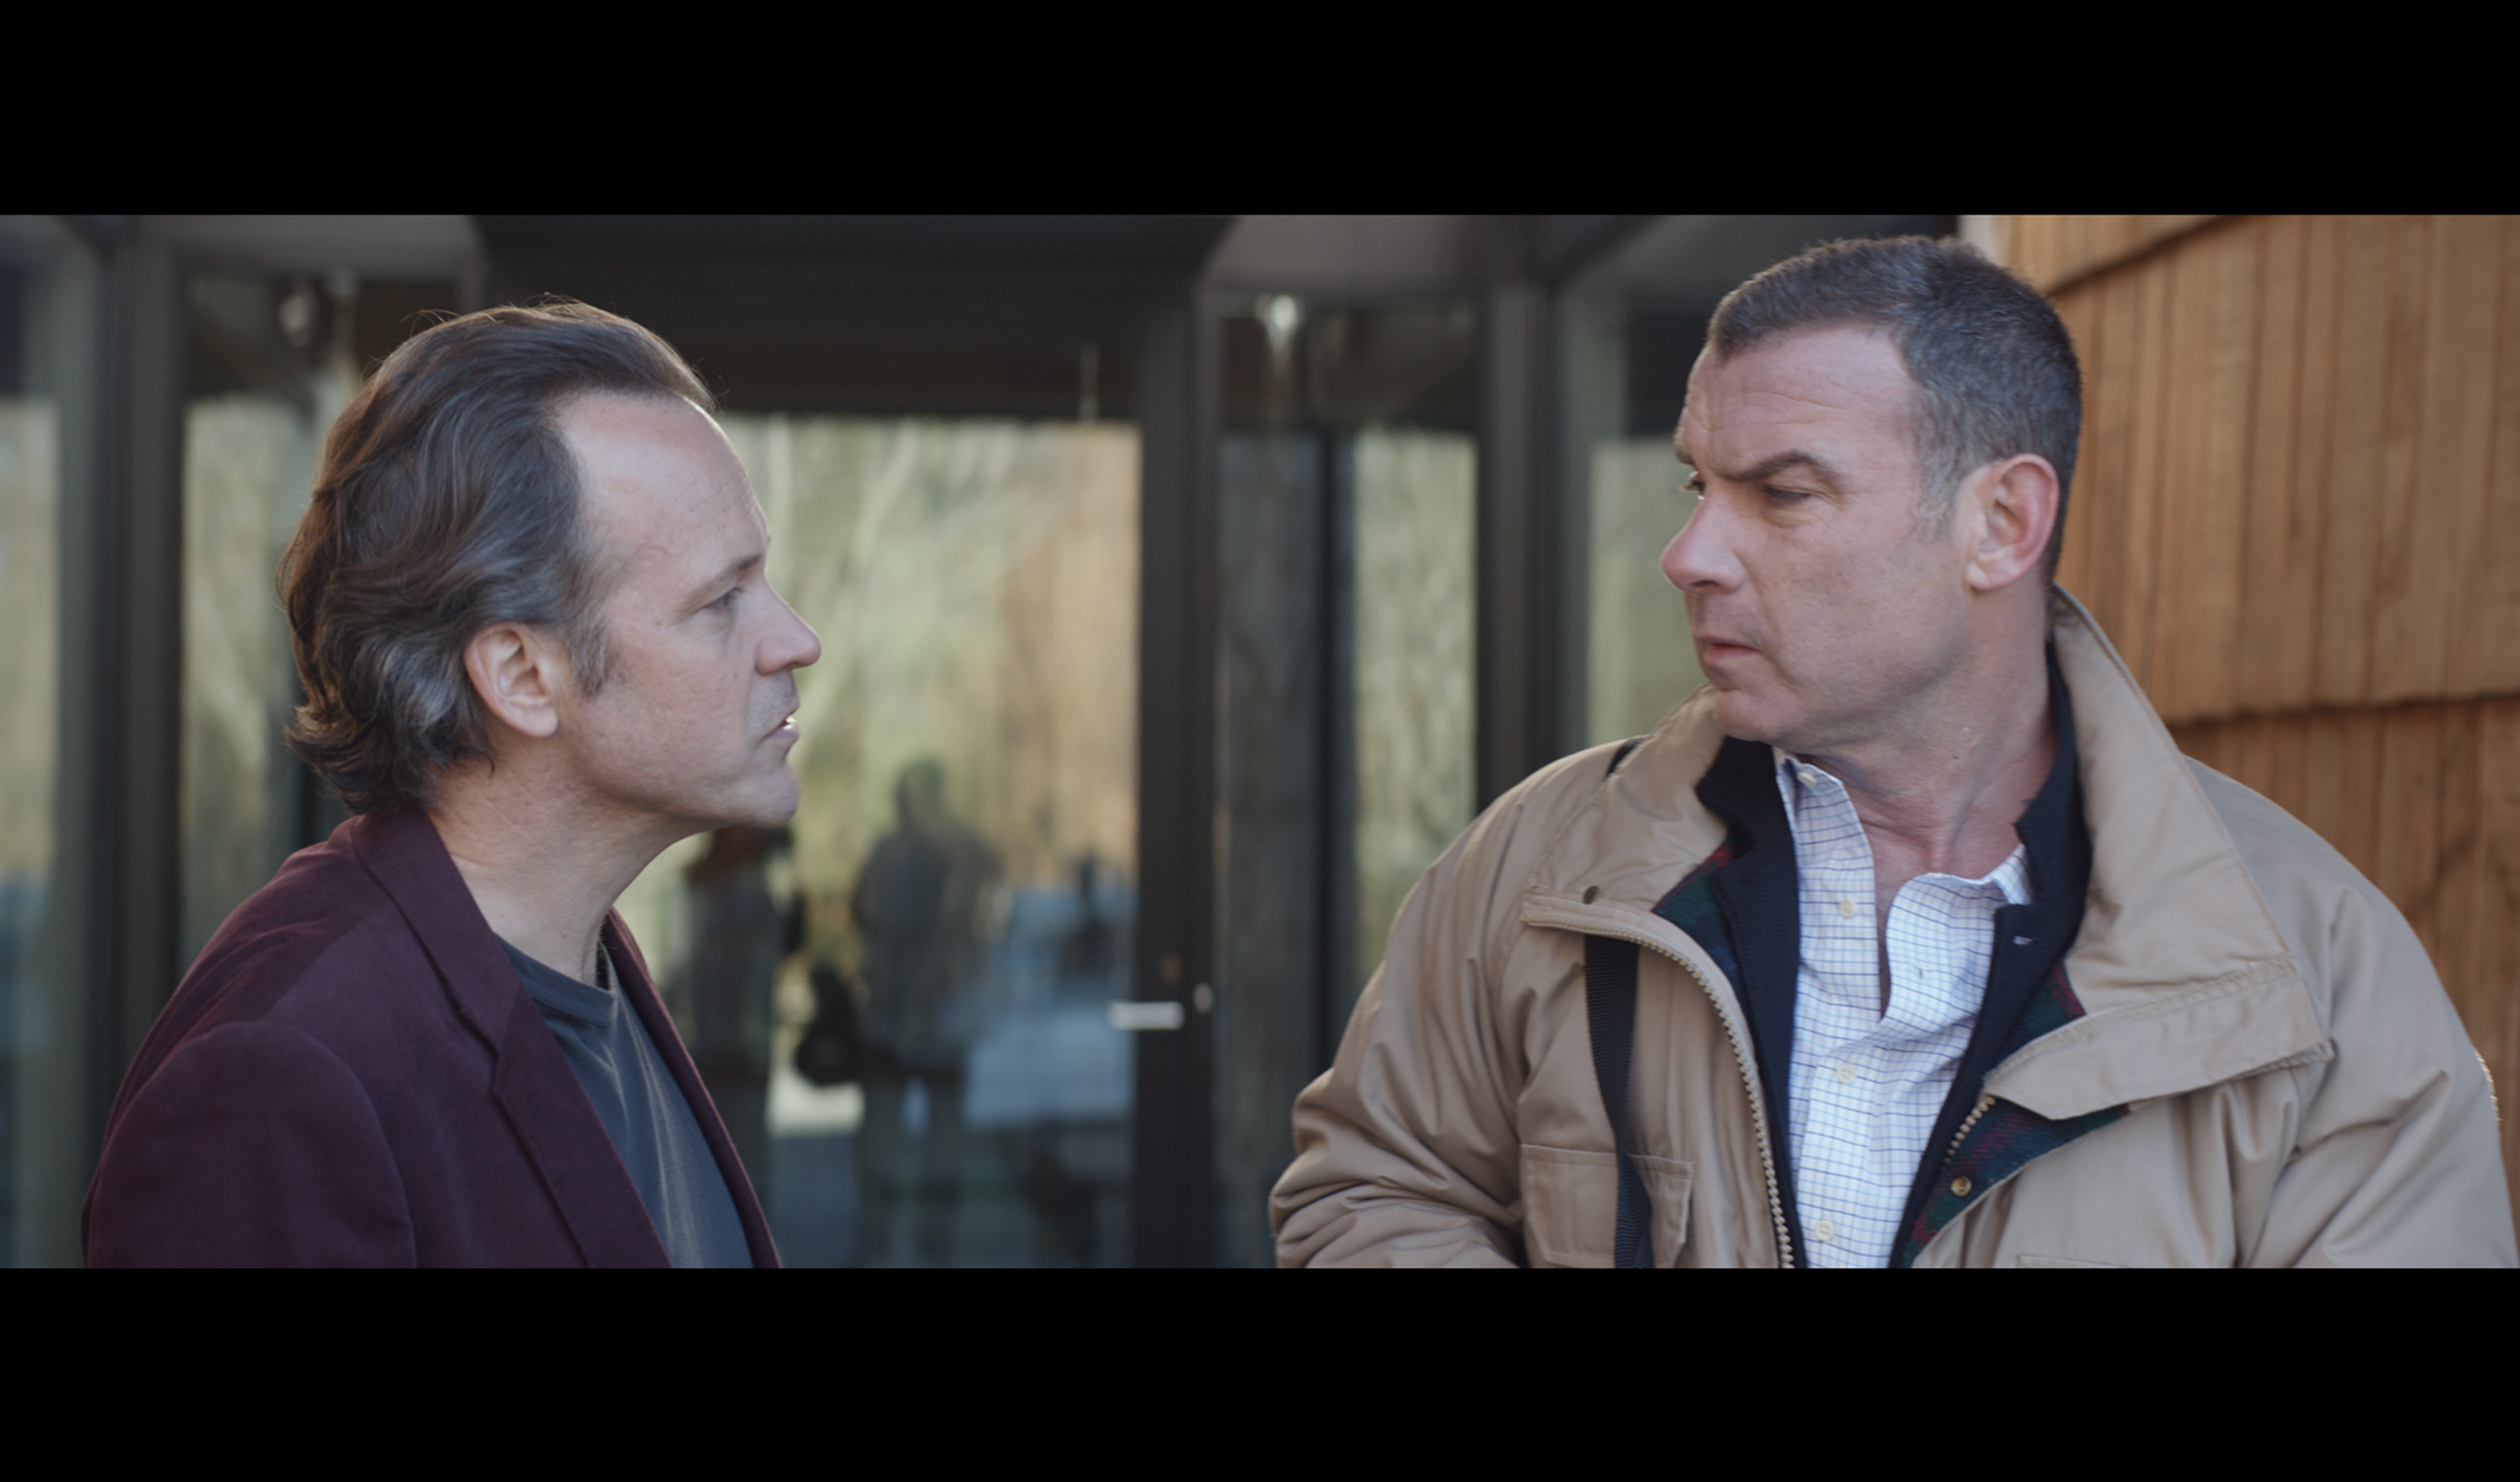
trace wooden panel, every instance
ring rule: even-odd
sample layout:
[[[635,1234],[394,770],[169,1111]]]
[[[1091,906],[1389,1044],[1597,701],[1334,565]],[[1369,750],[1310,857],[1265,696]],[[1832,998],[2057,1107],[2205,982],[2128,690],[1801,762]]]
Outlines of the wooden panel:
[[[2208,722],[2172,727],[2172,736],[2182,754],[2236,780],[2243,780],[2244,770],[2233,763],[2237,739],[2246,727],[2236,724]]]
[[[2265,229],[2262,223],[2247,220],[2190,237],[2194,250],[2211,258],[2212,326],[2210,373],[2201,477],[2210,493],[2199,537],[2207,587],[2201,602],[2199,641],[2212,646],[2212,659],[2198,666],[2202,690],[2190,699],[2193,708],[2224,715],[2234,710],[2238,668],[2263,662],[2263,655],[2247,651],[2242,643],[2246,526],[2246,471],[2253,429],[2256,325]]]
[[[2123,310],[2130,318],[2123,342],[2128,352],[2113,357],[2103,393],[2124,410],[2125,454],[2099,493],[2116,513],[2117,617],[2105,619],[2140,683],[2149,690],[2156,669],[2158,555],[2162,548],[2160,516],[2170,361],[2171,284],[2166,274],[2148,273],[2131,277],[2132,301]],[[2141,551],[2142,559],[2125,558]]]
[[[2098,281],[2071,299],[2096,327],[2087,342],[2094,355],[2085,363],[2086,418],[2077,481],[2080,490],[2069,511],[2063,584],[2083,598],[2134,665],[2141,661],[2142,614],[2136,610],[2128,552],[2140,549],[2128,497],[2136,428],[2142,419],[2131,369],[2121,369],[2142,337],[2138,317],[2142,284],[2133,277]]]
[[[2086,419],[2076,457],[2076,467],[2066,509],[2065,533],[2056,576],[2058,583],[2088,603],[2095,600],[2094,560],[2102,547],[2088,526],[2086,492],[2091,488],[2094,439],[2089,414],[2088,379],[2100,356],[2099,292],[2085,291],[2058,298],[2056,306],[2074,343],[2086,382]]]
[[[2251,783],[2299,817],[2307,817],[2307,802],[2311,790],[2312,763],[2310,741],[2313,727],[2283,720],[2250,721],[2265,731],[2269,737],[2267,771],[2264,784]]]
[[[2496,839],[2497,821],[2520,828],[2520,791],[2510,781],[2509,751],[2497,763],[2493,746],[2520,747],[2520,700],[2497,700],[2257,717],[2183,725],[2172,731],[2183,751],[2270,798],[2323,837],[2389,896],[2415,929],[2465,1012],[2512,1000],[2520,968],[2511,947],[2520,937],[2520,879],[2512,861],[2519,838]],[[2485,883],[2496,868],[2504,874],[2497,898]]]
[[[2333,452],[2335,410],[2342,378],[2344,249],[2342,217],[2310,217],[2304,221],[2302,390],[2296,421],[2298,500],[2310,513],[2318,537],[2299,575],[2310,602],[2310,621],[2296,638],[2304,652],[2304,689],[2289,698],[2294,706],[2316,702],[2322,681],[2322,632],[2338,619],[2329,597],[2327,574],[2330,549],[2342,543],[2354,526],[2340,530],[2330,511],[2347,498],[2340,488],[2343,475]]]
[[[2379,433],[2369,494],[2370,578],[2360,626],[2366,647],[2364,685],[2349,696],[2356,700],[2385,702],[2440,696],[2441,629],[2439,592],[2416,567],[2422,502],[2440,506],[2439,491],[2418,486],[2423,411],[2426,283],[2431,219],[2420,215],[2368,218],[2368,244],[2356,259],[2367,268],[2357,287],[2378,302],[2382,338],[2379,373],[2365,392],[2379,402]]]
[[[2371,818],[2373,801],[2367,781],[2377,760],[2376,732],[2366,711],[2342,711],[2316,718],[2308,733],[2306,789],[2297,815],[2368,873],[2373,862]],[[2358,785],[2352,779],[2367,780]]]
[[[2133,217],[2004,218],[1997,236],[2056,297],[2083,357],[2088,418],[2060,580],[2088,603],[2191,753],[2266,794],[2329,840],[2394,901],[2425,944],[2480,1051],[2506,1091],[2520,1084],[2520,217],[2289,217],[2220,218],[2206,230]],[[2504,1143],[2520,1191],[2520,1137]]]
[[[2306,426],[2300,410],[2305,386],[2304,288],[2306,232],[2301,216],[2282,216],[2251,223],[2259,227],[2258,305],[2249,434],[2243,471],[2246,506],[2239,647],[2244,656],[2235,672],[2231,708],[2241,713],[2269,711],[2302,703],[2311,695],[2317,595],[2314,582],[2324,511],[2318,500],[2304,497],[2300,481],[2309,475],[2300,445]]]
[[[2306,751],[2299,728],[2256,720],[2226,723],[2226,727],[2248,738],[2248,744],[2235,750],[2233,776],[2247,781],[2248,784],[2272,798],[2279,790],[2289,790],[2298,796],[2302,780],[2306,777]]]
[[[2255,245],[2254,223],[2233,223],[2187,237],[2163,254],[2172,291],[2168,383],[2174,390],[2161,407],[2165,423],[2152,693],[2165,717],[2231,713],[2235,666],[2243,659],[2238,645],[2244,448],[2248,432],[2250,352],[2253,340]]]
[[[2505,215],[2502,224],[2499,308],[2496,318],[2494,428],[2492,461],[2486,489],[2489,552],[2483,567],[2494,579],[2474,603],[2473,614],[2481,633],[2477,670],[2468,688],[2478,694],[2520,694],[2520,220]]]
[[[2486,931],[2512,931],[2510,921],[2492,922],[2484,916],[2485,791],[2488,784],[2481,747],[2489,703],[2465,702],[2444,706],[2435,771],[2438,778],[2438,919],[2428,945],[2465,1018],[2472,1004],[2503,996],[2520,983],[2494,984],[2482,974]]]
[[[2475,695],[2478,634],[2475,616],[2495,574],[2487,566],[2495,380],[2495,335],[2500,286],[2501,222],[2494,217],[2436,217],[2430,246],[2416,458],[2410,550],[2414,590],[2424,598],[2407,612],[2405,692],[2419,697]]]
[[[2159,337],[2159,356],[2148,361],[2145,389],[2175,388],[2179,394],[2146,396],[2148,422],[2158,429],[2151,467],[2127,497],[2149,502],[2154,512],[2153,535],[2141,546],[2156,553],[2144,566],[2152,582],[2150,610],[2152,624],[2140,671],[2146,689],[2165,717],[2178,719],[2197,710],[2190,700],[2196,686],[2191,660],[2198,655],[2193,600],[2208,579],[2197,537],[2208,493],[2200,479],[2204,422],[2201,391],[2210,358],[2210,285],[2201,280],[2208,262],[2185,242],[2145,266],[2148,279],[2158,286],[2163,301],[2149,332]]]
[[[2158,245],[2220,218],[2213,215],[2017,215],[1997,217],[1997,245],[2003,260],[2041,289],[2055,293],[2078,281],[2135,258]]]
[[[2378,500],[2387,403],[2377,392],[2389,374],[2387,301],[2384,294],[2354,291],[2359,265],[2374,262],[2384,249],[2386,221],[2357,216],[2333,222],[2333,277],[2313,285],[2312,291],[2333,295],[2337,320],[2333,395],[2326,405],[2309,408],[2325,431],[2327,540],[2319,582],[2321,606],[2315,699],[2322,703],[2352,704],[2366,697],[2370,680],[2375,562],[2383,510]]]
[[[2099,612],[2167,715],[2187,717],[2520,692],[2520,232],[2513,217],[2222,217],[2067,290],[2058,299],[2084,357],[2089,417],[2061,579]],[[2126,246],[2127,225],[2061,219],[2040,229],[2078,253]]]
[[[2370,877],[2392,900],[2428,945],[2441,942],[2439,907],[2441,860],[2440,819],[2443,705],[2419,704],[2370,712],[2378,719],[2380,751],[2377,769],[2366,777],[2343,780],[2345,785],[2369,787],[2376,799]]]

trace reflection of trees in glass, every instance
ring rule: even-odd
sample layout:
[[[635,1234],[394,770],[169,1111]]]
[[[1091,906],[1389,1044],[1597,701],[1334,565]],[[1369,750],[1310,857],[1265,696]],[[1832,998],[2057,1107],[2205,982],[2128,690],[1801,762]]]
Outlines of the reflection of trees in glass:
[[[346,377],[316,415],[283,397],[254,393],[199,397],[188,406],[185,436],[185,618],[183,792],[186,954],[188,959],[235,905],[267,880],[294,840],[283,834],[295,825],[276,802],[276,789],[296,787],[298,772],[278,738],[297,690],[284,622],[274,588],[274,570],[308,497],[316,435],[349,389]]]
[[[56,414],[48,398],[0,398],[0,631],[8,635],[0,644],[0,881],[43,881],[50,873],[58,656],[56,565]]]
[[[818,932],[846,920],[839,905],[876,841],[893,823],[893,782],[909,762],[933,754],[949,780],[948,807],[999,852],[1010,885],[1066,882],[1089,852],[1125,877],[1134,872],[1138,439],[1134,426],[734,415],[724,423],[753,479],[773,534],[772,580],[823,638],[822,661],[799,676],[801,740],[793,755],[805,799],[795,825],[798,875],[815,901]]]
[[[1388,924],[1414,881],[1468,823],[1471,801],[1474,448],[1470,437],[1453,433],[1367,429],[1355,439],[1354,651],[1358,903],[1356,991],[1379,962]]]
[[[1688,474],[1675,460],[1668,441],[1650,438],[1602,441],[1593,446],[1589,590],[1589,700],[1585,744],[1622,739],[1648,731],[1701,682],[1684,602],[1660,571],[1660,554],[1688,518],[1692,503],[1682,487]]]

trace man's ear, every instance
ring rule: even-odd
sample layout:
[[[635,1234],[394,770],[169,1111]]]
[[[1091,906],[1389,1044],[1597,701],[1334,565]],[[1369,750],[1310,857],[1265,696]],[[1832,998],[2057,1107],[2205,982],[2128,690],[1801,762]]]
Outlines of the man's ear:
[[[1988,465],[1972,475],[1962,493],[1972,536],[1967,580],[1974,591],[1994,592],[2040,572],[2057,516],[2058,483],[2055,468],[2041,455],[2024,453]]]
[[[541,629],[509,622],[475,632],[463,650],[465,669],[473,689],[490,716],[527,737],[546,738],[556,732],[559,719],[555,701],[566,685],[566,660],[562,648]]]

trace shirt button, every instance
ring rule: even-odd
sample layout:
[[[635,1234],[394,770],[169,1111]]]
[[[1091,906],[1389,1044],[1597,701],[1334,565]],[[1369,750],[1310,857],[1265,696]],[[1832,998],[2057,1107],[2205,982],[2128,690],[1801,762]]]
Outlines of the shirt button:
[[[1852,1066],[1841,1062],[1836,1068],[1835,1075],[1838,1082],[1842,1084],[1853,1082],[1856,1078],[1856,1072]]]
[[[1806,786],[1816,786],[1819,782],[1819,775],[1813,770],[1805,767],[1798,774],[1799,781]]]
[[[1971,1193],[1973,1186],[1972,1181],[1966,1176],[1954,1178],[1948,1187],[1953,1195],[1965,1197]]]
[[[1814,1227],[1812,1234],[1816,1242],[1824,1244],[1833,1242],[1836,1232],[1833,1223],[1827,1220],[1823,1220]]]
[[[1856,908],[1851,899],[1842,898],[1837,902],[1840,916],[1851,918],[1856,914]]]

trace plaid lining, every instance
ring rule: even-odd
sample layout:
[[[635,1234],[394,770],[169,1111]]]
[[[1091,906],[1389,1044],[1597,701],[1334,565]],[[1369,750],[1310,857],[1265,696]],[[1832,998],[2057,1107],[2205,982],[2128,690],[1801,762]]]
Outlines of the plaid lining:
[[[1729,929],[1715,897],[1708,877],[1731,863],[1736,854],[1729,839],[1686,874],[1653,908],[1655,913],[1697,941],[1728,980],[1737,983],[1741,980]]]
[[[2130,1109],[2124,1105],[2055,1121],[2011,1103],[1997,1100],[1975,1118],[1940,1168],[1937,1187],[1902,1239],[1891,1263],[1894,1269],[1910,1268],[1929,1242],[1978,1198],[2032,1161],[2126,1115]],[[2005,1054],[2085,1014],[2058,962],[2025,1012],[2005,1047]]]

